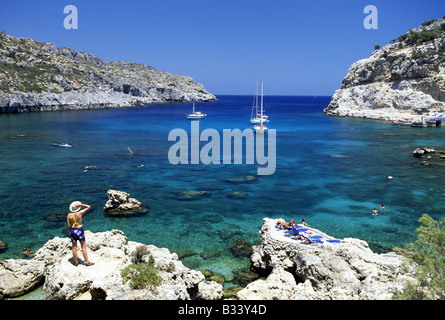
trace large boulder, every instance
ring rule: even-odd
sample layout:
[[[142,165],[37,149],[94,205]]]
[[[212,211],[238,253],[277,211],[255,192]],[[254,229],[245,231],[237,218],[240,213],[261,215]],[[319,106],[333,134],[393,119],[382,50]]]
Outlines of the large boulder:
[[[43,281],[44,271],[44,262],[34,260],[16,259],[10,259],[6,260],[0,260],[0,299],[19,296],[32,290]]]
[[[236,296],[241,300],[288,300],[292,298],[297,289],[297,285],[293,275],[289,272],[285,271],[282,267],[279,266],[273,269],[272,273],[268,276],[266,280],[257,280],[247,285],[245,289],[240,290]]]
[[[271,289],[277,278],[282,279],[292,291],[280,294],[290,299],[339,299],[371,300],[390,299],[396,291],[402,289],[406,280],[415,280],[412,273],[412,267],[407,273],[403,267],[407,261],[403,257],[392,252],[384,254],[377,254],[373,252],[365,241],[352,238],[345,238],[340,241],[330,242],[333,238],[317,229],[308,228],[312,235],[316,234],[323,239],[322,243],[316,243],[308,244],[302,241],[295,239],[275,226],[278,220],[265,218],[260,232],[261,244],[254,247],[251,257],[251,266],[263,273],[272,272],[267,280],[258,280],[249,285],[238,293],[238,298],[243,299],[267,299],[271,298]],[[274,299],[279,295],[272,295]],[[291,274],[292,278],[287,274]]]
[[[114,215],[125,216],[129,215],[145,213],[148,211],[141,202],[133,198],[130,198],[129,194],[125,192],[116,190],[111,190],[111,189],[107,191],[108,200],[104,207],[105,212],[109,215]]]

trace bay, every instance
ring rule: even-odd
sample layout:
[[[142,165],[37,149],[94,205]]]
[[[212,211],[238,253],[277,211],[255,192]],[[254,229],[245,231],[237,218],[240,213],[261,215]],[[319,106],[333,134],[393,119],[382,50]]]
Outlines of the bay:
[[[130,240],[167,248],[178,253],[185,265],[195,269],[208,269],[230,280],[240,271],[249,268],[249,258],[234,256],[230,245],[240,238],[254,244],[259,242],[258,232],[264,217],[299,220],[303,218],[312,226],[338,238],[353,237],[367,241],[375,252],[385,252],[416,239],[414,231],[422,214],[427,213],[436,219],[444,216],[445,167],[440,165],[422,166],[420,160],[412,156],[413,148],[427,146],[445,149],[445,128],[423,128],[397,127],[383,121],[325,116],[322,111],[329,103],[331,97],[293,96],[264,96],[265,108],[270,120],[268,127],[276,130],[276,172],[269,176],[257,176],[257,164],[171,165],[167,154],[174,142],[167,140],[171,130],[180,128],[190,132],[190,122],[185,115],[191,112],[191,105],[178,103],[159,104],[136,108],[29,113],[0,116],[0,240],[8,243],[8,249],[0,254],[0,259],[23,258],[20,253],[25,248],[37,249],[54,237],[66,237],[66,214],[70,203],[76,199],[93,206],[84,219],[84,228],[96,232],[121,229]],[[253,100],[252,96],[218,96],[218,102],[196,104],[197,109],[207,114],[207,118],[199,122],[200,130],[215,129],[222,135],[223,129],[251,129],[249,121]],[[106,216],[103,210],[109,189],[122,190],[150,207],[147,214],[130,218]],[[180,197],[181,191],[206,190],[210,195],[192,200],[185,200]],[[387,210],[375,217],[370,210],[385,204]],[[73,148],[57,147],[54,143],[69,143]],[[251,175],[257,177],[252,181],[243,181],[243,177]],[[84,172],[85,165],[94,168]]]

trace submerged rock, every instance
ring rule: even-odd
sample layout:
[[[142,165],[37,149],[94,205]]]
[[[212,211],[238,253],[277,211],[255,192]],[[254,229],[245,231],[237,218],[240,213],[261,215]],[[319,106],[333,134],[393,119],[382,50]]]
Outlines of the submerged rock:
[[[241,199],[246,199],[248,197],[247,193],[240,191],[231,191],[233,192],[229,192],[227,195],[228,198]]]
[[[188,191],[180,191],[177,196],[179,200],[193,200],[211,196],[212,193],[208,191],[186,190]]]
[[[240,286],[244,287],[248,285],[250,283],[258,279],[259,277],[260,276],[256,273],[250,270],[242,269],[235,271],[235,275],[233,281],[239,283]]]
[[[238,257],[241,256],[248,257],[251,255],[252,251],[252,244],[248,242],[243,239],[238,239],[231,245],[231,249],[234,255]]]
[[[0,241],[0,252],[5,251],[8,247],[8,243],[4,242],[5,241]]]
[[[235,183],[246,183],[253,182],[257,181],[258,178],[256,176],[252,175],[248,175],[246,176],[238,176],[230,178],[226,178],[225,180],[226,182]]]

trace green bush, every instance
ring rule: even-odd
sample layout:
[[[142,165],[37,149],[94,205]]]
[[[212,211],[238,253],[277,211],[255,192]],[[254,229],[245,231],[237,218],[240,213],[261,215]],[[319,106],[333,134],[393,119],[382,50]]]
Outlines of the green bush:
[[[409,261],[416,264],[416,273],[417,283],[412,283],[408,282],[405,287],[404,291],[394,296],[394,299],[421,300],[441,300],[445,299],[445,217],[437,222],[425,213],[419,220],[420,226],[416,231],[418,238],[415,243],[408,244],[406,248],[396,248],[395,250],[400,252],[407,257]]]
[[[417,51],[412,53],[412,58],[414,59],[423,58],[427,56],[427,54],[426,53],[418,52]]]
[[[429,30],[424,30],[420,32],[418,32],[414,31],[416,30],[410,29],[408,33],[400,36],[396,39],[400,42],[404,42],[404,41],[409,44],[418,44],[424,42],[433,40],[439,37],[441,32],[441,31],[445,31],[445,23],[440,25],[440,27],[436,26],[432,28]]]
[[[134,253],[133,251],[132,258],[132,263],[136,264],[145,262],[144,261],[144,259],[143,259],[145,255],[149,255],[150,253],[147,246],[143,245],[136,247],[136,249]]]
[[[432,19],[432,20],[422,22],[421,26],[422,25],[423,26],[427,26],[435,22],[436,21],[437,21],[436,19]]]
[[[417,41],[420,37],[419,33],[412,29],[410,29],[409,32],[409,38],[411,42],[416,43]]]
[[[409,36],[408,34],[404,34],[400,36],[396,39],[400,42],[402,42],[406,40]]]
[[[133,289],[141,289],[149,287],[157,287],[162,283],[162,279],[159,273],[159,268],[155,264],[155,260],[152,255],[149,255],[148,262],[144,262],[143,256],[147,254],[150,254],[146,246],[139,246],[134,253],[132,260],[133,264],[132,264],[121,270],[121,276],[123,277],[124,283],[130,280],[130,287]]]

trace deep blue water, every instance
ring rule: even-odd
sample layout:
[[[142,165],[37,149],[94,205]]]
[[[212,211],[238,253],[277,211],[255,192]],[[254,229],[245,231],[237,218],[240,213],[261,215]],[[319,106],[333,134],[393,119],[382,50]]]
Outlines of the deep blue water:
[[[32,113],[0,116],[0,240],[9,243],[8,250],[0,254],[0,259],[19,258],[24,247],[36,250],[51,238],[66,236],[66,215],[70,202],[77,199],[94,207],[84,218],[84,227],[94,232],[116,229],[123,230],[130,240],[167,248],[173,251],[192,250],[198,253],[182,260],[186,265],[198,269],[209,269],[229,278],[235,270],[249,266],[249,260],[235,257],[230,251],[231,244],[239,237],[256,244],[259,240],[258,232],[264,217],[305,220],[312,226],[336,237],[357,237],[369,242],[375,250],[386,250],[415,240],[414,230],[418,227],[418,219],[425,212],[437,219],[443,216],[444,208],[445,167],[424,167],[411,153],[416,146],[445,147],[445,128],[401,128],[392,126],[390,122],[325,116],[322,111],[329,103],[331,97],[291,97],[265,96],[265,106],[270,119],[269,127],[277,130],[277,165],[275,175],[257,177],[256,181],[245,183],[227,182],[228,178],[256,175],[258,164],[224,165],[172,165],[168,160],[168,150],[175,143],[167,140],[171,129],[180,128],[190,132],[190,122],[184,115],[192,110],[190,104],[161,104],[139,108]],[[253,98],[249,96],[220,96],[217,102],[196,104],[198,109],[208,114],[207,119],[200,121],[200,130],[211,128],[218,130],[251,128],[249,122]],[[103,211],[108,189],[122,190],[149,206],[149,214],[128,218],[106,216]],[[211,196],[189,201],[179,200],[178,193],[185,190],[205,190],[211,192]],[[370,210],[384,203],[388,211],[373,218]],[[73,148],[59,148],[51,143],[68,142]],[[231,192],[244,192],[245,198],[230,197]],[[97,170],[82,171],[86,165],[97,166]]]

